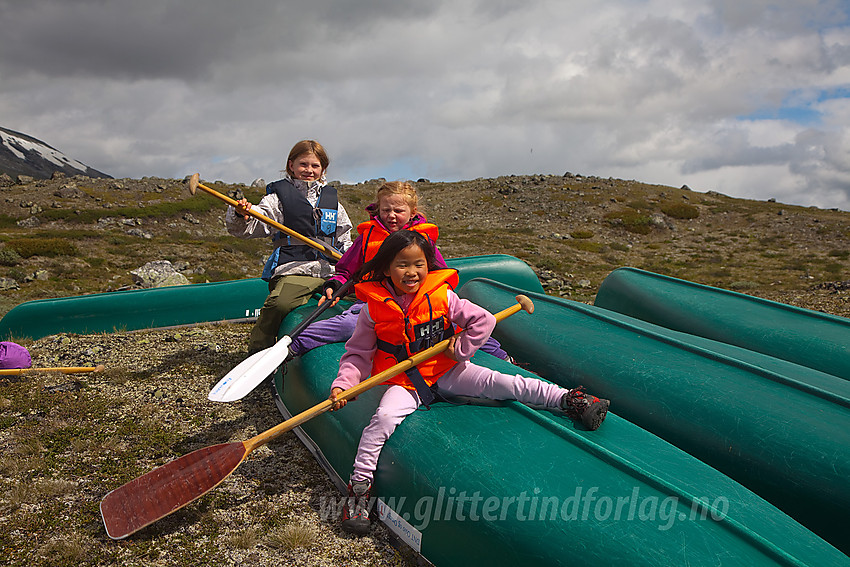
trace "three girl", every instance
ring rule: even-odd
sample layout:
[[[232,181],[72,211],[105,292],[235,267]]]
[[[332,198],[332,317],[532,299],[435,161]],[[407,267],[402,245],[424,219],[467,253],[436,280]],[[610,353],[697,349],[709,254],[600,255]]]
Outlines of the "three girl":
[[[347,403],[336,398],[340,393],[369,377],[448,337],[452,337],[448,349],[405,373],[392,377],[373,417],[362,433],[349,485],[349,503],[343,513],[342,529],[352,533],[364,535],[370,527],[368,515],[372,481],[382,447],[396,427],[421,404],[429,405],[434,399],[434,386],[449,394],[480,397],[497,400],[513,400],[562,410],[571,418],[581,420],[588,429],[596,430],[605,418],[610,402],[584,393],[580,387],[568,390],[539,379],[504,374],[469,362],[474,352],[484,344],[495,325],[495,317],[481,307],[458,297],[452,289],[458,282],[455,270],[440,269],[434,249],[428,239],[418,232],[400,229],[387,237],[376,254],[360,271],[365,280],[355,286],[357,296],[365,302],[340,362],[340,367],[329,397],[335,411]],[[454,338],[454,326],[464,329],[463,333]]]
[[[253,207],[244,197],[239,201],[239,207],[228,207],[225,219],[228,232],[240,238],[273,237],[274,249],[265,266],[262,277],[269,282],[269,293],[251,333],[249,344],[249,354],[268,348],[276,342],[281,322],[292,309],[306,303],[313,293],[321,289],[326,281],[333,273],[333,266],[321,252],[272,228],[245,212]],[[334,249],[345,251],[351,246],[350,231],[352,224],[342,204],[338,201],[336,188],[326,184],[326,171],[330,161],[325,150],[317,141],[305,140],[296,143],[288,155],[285,178],[266,186],[266,194],[256,207],[259,212],[305,236],[322,241]]]

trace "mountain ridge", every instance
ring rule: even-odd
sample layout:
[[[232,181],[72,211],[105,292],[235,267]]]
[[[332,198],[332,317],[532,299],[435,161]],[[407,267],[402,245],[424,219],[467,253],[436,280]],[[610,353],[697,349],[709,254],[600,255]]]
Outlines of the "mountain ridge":
[[[36,179],[47,179],[57,172],[72,175],[82,174],[92,178],[111,178],[113,177],[67,156],[60,151],[35,137],[0,126],[0,174],[5,174],[14,179],[20,176],[27,176]]]

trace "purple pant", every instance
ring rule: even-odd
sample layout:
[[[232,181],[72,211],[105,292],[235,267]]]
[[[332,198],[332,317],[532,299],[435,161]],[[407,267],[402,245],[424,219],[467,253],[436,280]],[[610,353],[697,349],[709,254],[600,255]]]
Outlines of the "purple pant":
[[[440,392],[456,395],[471,396],[496,400],[515,400],[528,404],[541,405],[551,408],[557,408],[562,397],[567,390],[539,379],[504,374],[472,363],[458,363],[437,381]],[[397,385],[387,388],[371,421],[363,430],[355,459],[353,471],[351,481],[372,480],[383,446],[398,425],[420,405],[416,392]]]
[[[0,342],[0,369],[18,369],[31,367],[31,356],[28,350],[22,346],[12,342]]]
[[[358,301],[342,313],[333,317],[310,324],[297,336],[293,340],[289,348],[293,356],[298,356],[317,347],[332,343],[347,341],[352,335],[360,312],[365,303]],[[508,360],[508,355],[501,347],[500,343],[490,336],[480,350],[504,360]]]

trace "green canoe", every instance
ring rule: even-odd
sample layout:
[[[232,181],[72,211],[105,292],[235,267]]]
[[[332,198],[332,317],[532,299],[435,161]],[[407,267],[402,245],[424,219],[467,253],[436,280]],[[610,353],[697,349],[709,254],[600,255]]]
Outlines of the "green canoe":
[[[429,411],[416,411],[401,424],[383,449],[376,474],[377,512],[398,537],[435,565],[489,566],[622,564],[631,566],[686,565],[849,565],[850,559],[748,489],[649,432],[611,413],[598,431],[588,432],[560,415],[514,402],[477,402],[465,405],[435,403]],[[384,387],[379,386],[362,395],[338,412],[324,413],[295,430],[342,491],[347,481],[361,432],[373,414]],[[285,379],[278,373],[276,381],[277,405],[286,418],[326,399],[345,345],[338,343],[315,349],[287,364]],[[522,372],[519,368],[480,352],[473,361],[508,373]],[[285,319],[282,334],[293,328],[310,312],[302,307]],[[333,522],[340,502],[318,502],[320,512]],[[503,296],[494,301],[493,311],[512,305],[514,296]],[[538,320],[539,316],[521,313],[503,321]]]
[[[267,283],[259,278],[241,280],[95,294],[89,295],[30,301],[14,307],[0,321],[0,340],[29,337],[35,340],[45,336],[61,332],[85,334],[178,326],[207,322],[250,320],[256,318],[268,293]],[[543,291],[540,283],[532,269],[519,259],[506,255],[483,255],[447,260],[448,266],[458,270],[462,282],[477,277],[490,277],[499,273],[499,279],[519,288],[531,291]]]
[[[850,319],[770,301],[738,293],[632,268],[618,268],[608,275],[599,288],[594,305],[672,329],[735,345],[822,371],[846,379],[850,379]]]
[[[494,335],[508,352],[542,376],[565,385],[583,384],[594,394],[608,398],[617,414],[661,437],[753,490],[847,553],[850,548],[844,532],[850,518],[850,388],[849,382],[825,373],[740,348],[663,328],[598,307],[537,294],[528,294],[535,303],[534,317],[510,318],[498,326]],[[478,280],[465,284],[461,295],[491,310],[515,295],[516,289],[492,281]]]

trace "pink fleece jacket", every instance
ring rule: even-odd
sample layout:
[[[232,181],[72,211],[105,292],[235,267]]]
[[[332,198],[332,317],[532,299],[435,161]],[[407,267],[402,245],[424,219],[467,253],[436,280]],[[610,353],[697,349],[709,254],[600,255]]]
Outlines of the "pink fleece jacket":
[[[338,374],[330,388],[340,387],[344,391],[371,376],[372,360],[376,350],[377,339],[374,327],[374,322],[368,312],[368,307],[364,307],[360,312],[353,334],[346,344],[346,351],[341,359]],[[465,365],[473,355],[487,340],[496,324],[496,318],[483,308],[465,299],[461,299],[450,289],[447,296],[450,321],[465,330],[459,335],[455,345],[455,354],[461,364]],[[393,297],[405,313],[414,296],[405,294],[399,296],[388,286]]]

